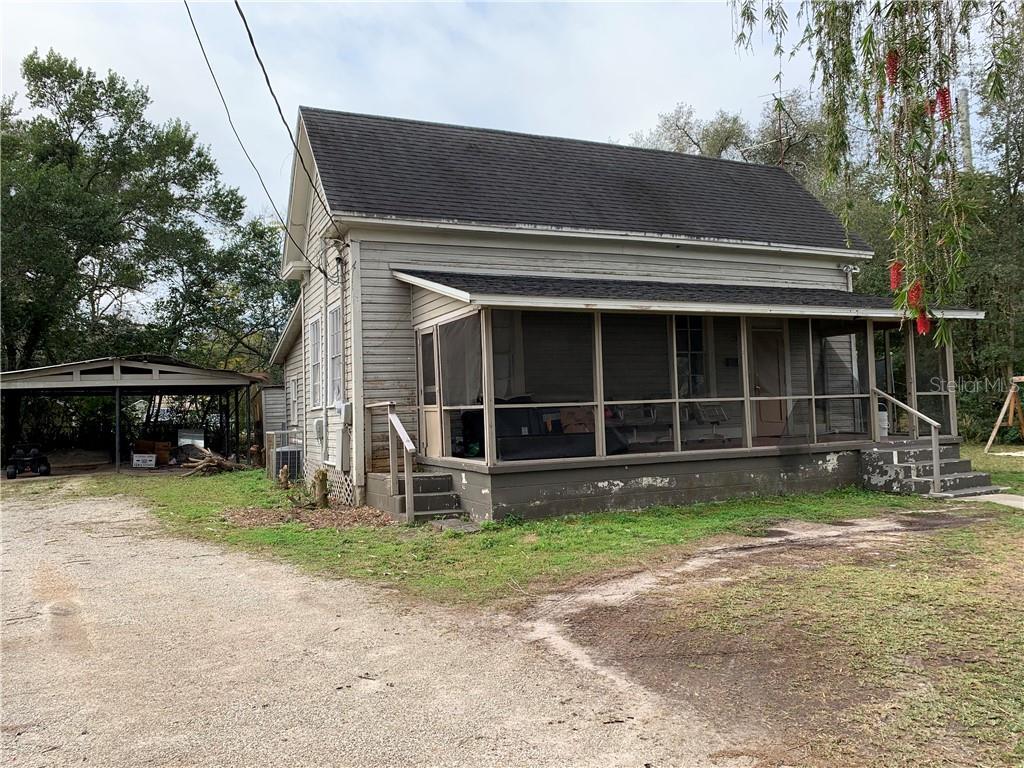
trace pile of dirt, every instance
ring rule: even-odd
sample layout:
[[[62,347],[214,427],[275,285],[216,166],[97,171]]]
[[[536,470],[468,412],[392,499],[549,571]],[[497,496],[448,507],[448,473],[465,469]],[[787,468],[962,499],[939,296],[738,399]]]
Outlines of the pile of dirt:
[[[384,511],[368,506],[338,506],[323,508],[246,508],[226,510],[223,518],[235,525],[247,528],[264,527],[293,522],[300,522],[312,528],[348,528],[357,526],[378,528],[392,525],[395,521]]]

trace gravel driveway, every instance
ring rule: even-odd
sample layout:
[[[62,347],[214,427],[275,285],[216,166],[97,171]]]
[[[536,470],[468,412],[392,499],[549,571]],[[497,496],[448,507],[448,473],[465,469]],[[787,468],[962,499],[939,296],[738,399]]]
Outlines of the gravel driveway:
[[[289,566],[166,535],[142,508],[124,499],[79,498],[56,487],[54,494],[6,494],[3,503],[2,760],[7,766],[148,765],[567,766],[720,766],[744,764],[708,757],[727,745],[695,714],[642,689],[574,666],[529,637],[517,620],[490,613],[413,605],[390,593],[357,583],[311,578]]]

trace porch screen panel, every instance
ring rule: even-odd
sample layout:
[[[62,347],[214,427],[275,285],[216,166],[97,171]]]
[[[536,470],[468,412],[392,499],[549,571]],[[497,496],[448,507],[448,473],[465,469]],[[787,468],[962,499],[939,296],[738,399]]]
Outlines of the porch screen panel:
[[[594,386],[594,317],[592,313],[569,312],[492,310],[492,361],[495,385],[495,437],[499,461],[511,461],[595,456],[596,452],[595,432],[597,420]]]
[[[442,410],[442,424],[444,455],[455,457],[481,460],[485,458],[482,370],[482,345],[480,315],[475,314],[437,327]]]
[[[951,394],[950,377],[946,363],[945,347],[936,347],[932,338],[927,336],[916,337],[914,347],[917,409],[926,415],[940,422],[940,433],[945,434],[952,434],[949,401]],[[919,427],[922,435],[930,434],[930,428],[922,422]]]
[[[439,336],[441,377],[443,406],[452,406],[481,405],[483,400],[482,383],[482,356],[479,314],[474,315],[439,326],[438,331]]]
[[[621,314],[601,314],[602,353],[605,411],[605,442],[607,455],[634,453],[670,452],[675,450],[676,409],[672,383],[670,317],[659,315]]]
[[[743,398],[740,322],[739,317],[680,315],[675,317],[675,347],[679,403],[680,447],[683,451],[740,448],[745,444],[745,406]]]
[[[756,317],[749,320],[750,361],[748,377],[751,397],[753,445],[760,446],[813,443],[811,389],[813,380],[810,331],[807,319],[789,319]]]
[[[869,399],[867,345],[867,326],[864,320],[812,319],[811,326],[814,378],[816,440],[820,442],[867,439],[870,435],[868,404]]]
[[[493,310],[493,349],[496,402],[517,403],[577,403],[594,401],[593,380],[593,316],[588,313]]]

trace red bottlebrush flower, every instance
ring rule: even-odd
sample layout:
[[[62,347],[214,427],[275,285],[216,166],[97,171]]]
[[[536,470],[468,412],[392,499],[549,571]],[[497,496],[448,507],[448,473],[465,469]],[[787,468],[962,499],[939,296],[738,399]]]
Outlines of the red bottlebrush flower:
[[[907,301],[909,305],[914,308],[920,308],[922,299],[923,299],[924,289],[920,280],[916,280],[910,287],[907,294]]]
[[[941,120],[946,121],[950,120],[952,116],[952,103],[949,88],[945,86],[938,88],[936,96],[936,100]]]
[[[931,318],[926,312],[922,311],[916,318],[916,328],[918,335],[927,335],[931,329]]]
[[[890,286],[892,291],[896,291],[902,286],[904,271],[904,266],[902,262],[898,261],[895,261],[890,264]]]
[[[891,87],[895,85],[898,76],[900,59],[899,52],[894,49],[888,52],[886,56],[885,67],[885,71],[888,84]]]

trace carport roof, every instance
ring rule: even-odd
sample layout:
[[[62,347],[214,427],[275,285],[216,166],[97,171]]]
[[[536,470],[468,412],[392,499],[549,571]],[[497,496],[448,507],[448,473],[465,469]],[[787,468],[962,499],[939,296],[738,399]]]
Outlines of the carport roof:
[[[165,356],[157,355],[134,355],[122,357],[106,357],[35,368],[0,372],[0,387],[5,391],[30,391],[35,393],[72,394],[106,394],[118,389],[125,393],[160,391],[169,394],[186,394],[230,390],[266,381],[264,377],[224,370],[206,368]]]

